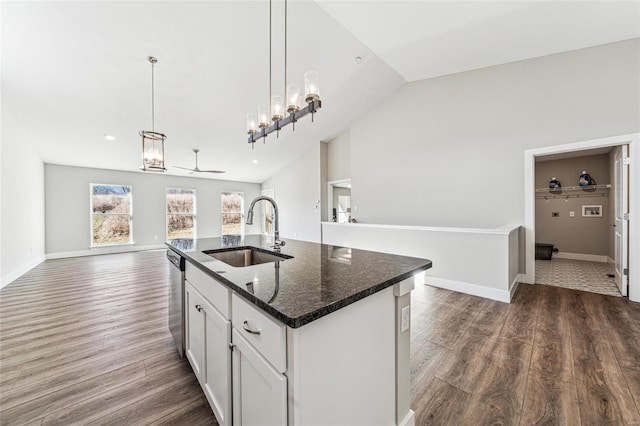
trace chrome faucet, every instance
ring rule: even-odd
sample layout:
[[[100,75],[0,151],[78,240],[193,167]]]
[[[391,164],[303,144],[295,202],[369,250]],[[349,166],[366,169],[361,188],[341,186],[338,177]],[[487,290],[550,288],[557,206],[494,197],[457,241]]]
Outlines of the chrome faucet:
[[[279,252],[281,247],[285,245],[285,241],[281,241],[279,238],[279,223],[278,206],[273,198],[266,196],[262,195],[255,198],[251,203],[247,213],[246,225],[253,225],[253,210],[255,205],[257,201],[263,200],[267,201],[271,203],[274,209],[274,248],[276,252]]]

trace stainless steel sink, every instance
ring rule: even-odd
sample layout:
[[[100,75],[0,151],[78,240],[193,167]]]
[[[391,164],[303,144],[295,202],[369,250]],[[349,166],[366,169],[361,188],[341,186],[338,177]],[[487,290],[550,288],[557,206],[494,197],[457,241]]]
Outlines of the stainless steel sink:
[[[202,252],[233,267],[244,267],[278,261],[282,261],[293,258],[291,256],[280,254],[270,253],[252,248],[247,248],[245,247],[232,250],[225,250],[221,251],[217,250],[207,251]]]

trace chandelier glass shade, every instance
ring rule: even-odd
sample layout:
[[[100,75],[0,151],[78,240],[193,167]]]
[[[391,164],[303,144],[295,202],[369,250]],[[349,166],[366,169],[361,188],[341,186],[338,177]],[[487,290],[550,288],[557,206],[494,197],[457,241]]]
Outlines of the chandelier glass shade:
[[[155,131],[155,111],[154,76],[154,67],[157,62],[155,57],[150,56],[146,59],[151,63],[151,72],[152,94],[151,100],[152,112],[152,131],[145,130],[138,132],[142,138],[142,163],[141,170],[151,172],[166,172],[164,150],[164,143],[166,139],[166,135]]]

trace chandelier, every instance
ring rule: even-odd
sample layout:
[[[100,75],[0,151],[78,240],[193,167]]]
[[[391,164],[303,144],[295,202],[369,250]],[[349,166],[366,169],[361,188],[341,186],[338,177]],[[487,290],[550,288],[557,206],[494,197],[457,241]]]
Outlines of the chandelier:
[[[154,67],[157,62],[157,58],[150,56],[146,58],[151,63],[151,84],[152,88],[151,103],[151,112],[152,122],[151,131],[142,130],[139,133],[142,138],[142,166],[139,168],[144,171],[155,172],[162,172],[166,171],[164,163],[164,142],[166,139],[166,135],[155,131],[154,79]]]
[[[321,108],[321,101],[319,95],[319,74],[315,71],[307,71],[304,75],[304,103],[307,105],[301,108],[301,100],[300,87],[296,84],[288,84],[287,77],[287,0],[284,1],[284,84],[285,96],[277,95],[272,95],[272,41],[272,0],[269,1],[269,99],[271,103],[270,108],[266,106],[258,106],[258,113],[247,113],[247,124],[248,142],[254,147],[255,142],[261,138],[266,142],[266,136],[274,132],[279,136],[279,131],[290,123],[295,131],[295,123],[306,115],[311,114],[313,123],[313,116],[316,111]]]

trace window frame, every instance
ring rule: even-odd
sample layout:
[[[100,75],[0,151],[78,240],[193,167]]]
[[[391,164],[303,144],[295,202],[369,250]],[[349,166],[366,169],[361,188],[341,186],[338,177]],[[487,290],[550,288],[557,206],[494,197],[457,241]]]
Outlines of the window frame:
[[[221,235],[244,235],[245,231],[244,215],[245,203],[245,199],[244,192],[240,191],[221,191],[220,195],[221,207],[221,217],[220,215],[221,223]],[[224,224],[223,215],[226,214],[240,214],[240,234],[224,234]],[[224,209],[224,205],[223,198],[224,194],[238,194],[241,196],[242,200],[239,212],[230,211],[225,213]]]
[[[135,244],[133,237],[133,185],[114,184],[90,183],[89,190],[90,235],[90,248],[95,248],[115,246],[122,246]],[[109,216],[129,216],[129,240],[126,242],[113,242],[100,244],[94,242],[94,215]],[[94,213],[94,204],[93,200],[95,186],[116,187],[125,187],[129,188],[128,197],[129,195],[129,213]]]
[[[192,191],[193,195],[193,213],[171,213],[172,215],[176,215],[193,216],[193,234],[192,239],[197,239],[197,192],[195,188],[188,188],[166,187],[165,190],[165,234],[166,240],[169,240],[169,222],[168,199],[167,201],[168,191],[171,190]]]

